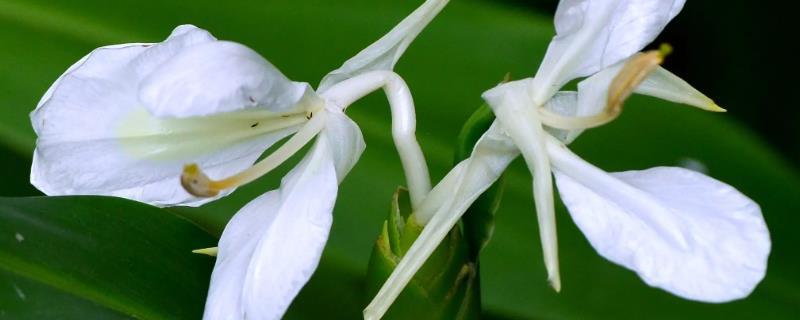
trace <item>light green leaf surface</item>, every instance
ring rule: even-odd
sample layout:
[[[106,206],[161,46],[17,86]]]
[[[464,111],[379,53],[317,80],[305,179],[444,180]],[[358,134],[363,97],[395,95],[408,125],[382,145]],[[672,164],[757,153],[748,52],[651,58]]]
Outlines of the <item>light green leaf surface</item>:
[[[800,313],[800,266],[796,249],[800,236],[794,229],[800,224],[800,177],[758,138],[723,114],[711,114],[647,98],[633,98],[620,119],[606,127],[586,132],[573,146],[575,152],[606,170],[617,171],[677,164],[687,158],[702,161],[710,175],[735,186],[761,204],[774,241],[767,278],[748,300],[715,306],[685,301],[646,286],[631,272],[603,260],[591,248],[561,207],[558,214],[563,291],[558,295],[548,287],[539,244],[527,170],[516,162],[507,175],[504,199],[497,216],[494,239],[483,252],[481,266],[484,307],[490,315],[526,319],[690,319],[786,319]],[[27,167],[34,141],[27,116],[46,89],[68,66],[97,46],[114,43],[162,40],[177,24],[192,23],[212,31],[219,38],[237,41],[254,48],[294,80],[315,82],[389,29],[422,1],[326,0],[277,1],[99,1],[2,0],[0,4],[0,90],[4,115],[0,119],[0,144],[7,146],[1,158],[5,169],[3,191],[15,195],[34,194],[27,185]],[[509,71],[515,79],[533,74],[553,33],[551,17],[526,13],[486,1],[453,1],[418,39],[397,66],[411,88],[418,108],[418,133],[435,179],[441,178],[451,166],[457,131],[480,102],[479,94],[497,83]],[[363,157],[341,186],[330,240],[318,271],[288,313],[288,319],[312,319],[321,315],[356,318],[368,299],[359,290],[371,248],[385,218],[386,201],[404,177],[391,143],[388,108],[382,94],[375,94],[348,109],[348,114],[362,127],[368,147]],[[219,233],[227,219],[253,197],[277,186],[281,175],[289,169],[286,165],[268,177],[243,188],[230,197],[198,209],[175,209],[213,233]],[[196,268],[185,272],[208,272],[209,261],[201,259]],[[0,282],[0,298],[15,296],[7,284]],[[9,281],[26,285],[28,280],[12,273]],[[732,112],[750,105],[724,105]],[[8,252],[11,243],[1,242],[0,252]],[[192,286],[205,287],[205,277]],[[109,218],[108,225],[120,223]],[[201,306],[190,306],[195,313]]]

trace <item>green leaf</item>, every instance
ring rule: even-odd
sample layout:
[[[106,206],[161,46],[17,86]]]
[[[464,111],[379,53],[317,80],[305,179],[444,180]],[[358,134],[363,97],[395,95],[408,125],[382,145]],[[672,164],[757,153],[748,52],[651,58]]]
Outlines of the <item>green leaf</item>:
[[[684,158],[700,159],[709,169],[709,174],[742,190],[762,206],[774,242],[766,279],[748,300],[728,304],[712,305],[685,301],[643,284],[634,274],[599,257],[562,209],[557,213],[563,282],[562,294],[555,294],[546,283],[530,189],[530,177],[525,167],[516,162],[507,173],[503,204],[497,214],[493,240],[481,253],[482,304],[491,314],[524,319],[678,319],[790,319],[800,312],[800,258],[796,253],[800,236],[795,227],[800,224],[800,180],[796,171],[760,138],[725,114],[710,114],[653,99],[635,97],[626,106],[626,112],[611,125],[584,133],[572,147],[575,152],[605,170],[618,171],[677,164]],[[116,43],[162,41],[177,24],[192,23],[207,29],[220,38],[244,43],[259,52],[292,79],[316,84],[322,77],[387,31],[422,1],[326,0],[278,1],[223,1],[85,0],[81,1],[0,0],[0,93],[3,98],[0,141],[11,148],[0,156],[1,171],[16,176],[2,192],[15,192],[25,186],[35,139],[27,116],[47,88],[67,67],[98,46]],[[510,70],[516,79],[533,75],[553,34],[552,15],[529,13],[491,1],[453,1],[409,49],[396,68],[412,89],[417,107],[418,134],[435,180],[443,176],[452,165],[453,144],[462,124],[481,102],[479,96]],[[373,95],[348,108],[347,112],[363,130],[368,147],[361,160],[341,184],[333,228],[320,268],[286,315],[288,319],[357,318],[367,298],[361,291],[370,251],[385,218],[386,198],[404,177],[391,141],[388,108],[382,94]],[[291,167],[289,163],[262,180],[242,188],[228,198],[199,208],[178,210],[218,235],[231,215],[254,197],[278,186],[279,178]],[[734,114],[773,112],[768,105],[742,103],[728,92],[745,90],[712,91],[699,87]],[[736,76],[743,70],[732,65],[724,77],[709,75],[741,88],[749,77]],[[711,48],[676,47],[675,60],[687,52]],[[13,289],[0,283],[1,297],[15,297]],[[717,28],[729,38],[737,33]],[[681,28],[679,20],[668,28]]]
[[[94,197],[50,197],[46,198],[0,198],[0,300],[0,318],[23,319],[90,318],[197,319],[202,314],[213,258],[192,254],[191,249],[215,245],[216,240],[189,222],[156,208],[122,199]]]

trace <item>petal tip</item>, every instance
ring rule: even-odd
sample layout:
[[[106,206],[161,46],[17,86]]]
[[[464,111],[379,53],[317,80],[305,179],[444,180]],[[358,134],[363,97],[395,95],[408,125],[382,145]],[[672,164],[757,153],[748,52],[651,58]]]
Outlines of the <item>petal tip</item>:
[[[548,280],[548,281],[550,285],[556,292],[556,293],[560,293],[561,291],[561,283],[560,276],[556,275],[555,276],[551,276]]]

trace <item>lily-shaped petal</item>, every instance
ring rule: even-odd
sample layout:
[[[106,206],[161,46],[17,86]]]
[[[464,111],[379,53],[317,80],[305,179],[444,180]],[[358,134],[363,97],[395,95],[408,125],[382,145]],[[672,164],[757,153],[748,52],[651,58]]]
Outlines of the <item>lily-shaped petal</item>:
[[[414,214],[420,222],[429,222],[364,313],[370,319],[380,318],[445,235],[457,222],[477,195],[496,181],[511,159],[522,153],[534,179],[534,194],[548,279],[557,291],[560,287],[551,177],[551,166],[556,175],[559,189],[573,218],[599,253],[610,260],[636,271],[645,282],[685,298],[708,302],[723,302],[746,297],[763,278],[770,249],[769,234],[759,208],[754,202],[731,187],[701,174],[678,168],[660,168],[609,175],[585,162],[567,150],[565,144],[573,140],[585,129],[605,124],[618,116],[626,99],[633,93],[646,94],[712,111],[724,111],[710,99],[679,78],[659,66],[669,48],[633,55],[653,39],[682,8],[684,1],[652,0],[562,0],[556,15],[556,33],[536,77],[502,84],[484,93],[483,97],[495,113],[497,120],[477,144],[470,158],[461,163],[438,184]],[[557,92],[568,80],[593,75],[579,83],[578,92]]]

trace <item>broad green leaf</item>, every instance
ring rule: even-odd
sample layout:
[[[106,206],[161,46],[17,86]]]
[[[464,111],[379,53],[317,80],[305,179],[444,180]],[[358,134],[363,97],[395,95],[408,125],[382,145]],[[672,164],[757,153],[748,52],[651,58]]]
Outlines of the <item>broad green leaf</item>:
[[[52,197],[48,198],[0,198],[0,289],[0,318],[29,319],[82,317],[101,318],[186,319],[200,318],[213,259],[191,253],[192,249],[211,246],[216,240],[189,222],[156,208],[126,200],[100,197]]]
[[[584,319],[698,318],[753,319],[790,318],[800,312],[800,262],[794,247],[800,240],[794,228],[799,222],[800,179],[795,171],[762,141],[724,114],[712,114],[637,96],[627,104],[625,113],[611,125],[586,132],[573,146],[575,152],[610,172],[661,165],[675,165],[687,158],[699,160],[709,168],[709,174],[742,190],[762,205],[774,242],[767,278],[749,299],[729,304],[715,305],[687,302],[645,285],[633,274],[598,257],[562,209],[558,214],[563,292],[556,295],[546,284],[527,170],[518,163],[507,172],[505,196],[497,217],[494,238],[482,254],[481,277],[483,305],[492,314],[515,318]],[[145,0],[98,1],[4,0],[0,2],[0,86],[4,116],[0,118],[0,140],[15,152],[0,156],[2,168],[27,168],[18,162],[30,160],[34,139],[27,116],[46,89],[66,68],[95,47],[113,43],[162,40],[177,24],[192,23],[210,30],[220,38],[237,41],[254,48],[294,80],[314,82],[387,31],[422,1],[326,0],[274,1],[212,1],[172,2]],[[516,78],[533,75],[553,34],[552,17],[523,12],[488,1],[453,1],[409,49],[396,68],[411,87],[418,110],[418,133],[435,180],[443,176],[451,166],[456,136],[475,106],[481,103],[479,95],[509,71]],[[287,314],[288,319],[355,318],[369,299],[360,291],[370,251],[383,221],[387,198],[404,178],[391,142],[388,109],[382,94],[375,94],[349,108],[348,113],[362,128],[369,148],[341,186],[331,237],[319,270]],[[280,178],[292,165],[286,165],[268,177],[237,191],[231,197],[197,209],[179,211],[211,231],[219,234],[228,218],[252,198],[277,186]],[[759,107],[759,112],[769,112],[768,106],[736,104],[734,99],[724,105],[732,114]],[[22,188],[26,172],[21,172],[14,181]],[[0,284],[1,297],[15,296]],[[715,99],[727,92],[704,92]],[[695,49],[677,47],[675,55]]]

